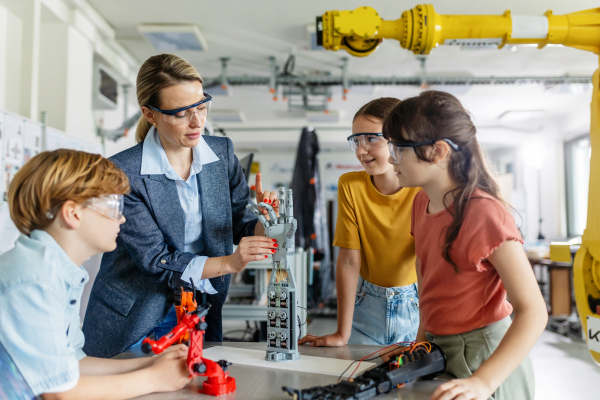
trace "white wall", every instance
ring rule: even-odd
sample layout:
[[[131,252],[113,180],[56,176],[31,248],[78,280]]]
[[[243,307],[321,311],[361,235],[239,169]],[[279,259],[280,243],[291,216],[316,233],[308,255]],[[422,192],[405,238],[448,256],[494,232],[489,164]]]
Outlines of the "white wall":
[[[139,64],[114,38],[114,30],[84,1],[73,2],[64,0],[23,0],[19,2],[0,0],[0,108],[20,114],[35,120],[40,120],[40,111],[46,111],[48,126],[58,129],[78,138],[97,143],[101,141],[96,132],[100,119],[104,121],[104,127],[117,128],[123,121],[122,105],[124,101],[121,95],[118,110],[92,111],[93,79],[93,62],[99,60],[116,74],[122,83],[134,84]],[[133,145],[132,139],[108,144],[109,150],[106,155],[111,155]],[[130,106],[130,114],[136,110]]]

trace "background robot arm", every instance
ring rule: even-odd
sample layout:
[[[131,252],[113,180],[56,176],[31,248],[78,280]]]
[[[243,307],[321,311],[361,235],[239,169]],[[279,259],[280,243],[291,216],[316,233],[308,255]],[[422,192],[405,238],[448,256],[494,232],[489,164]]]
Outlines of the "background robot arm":
[[[512,16],[510,9],[501,15],[441,15],[435,12],[432,5],[425,4],[403,12],[398,20],[383,20],[376,10],[370,7],[360,7],[352,11],[329,11],[317,18],[317,43],[327,49],[335,51],[344,49],[354,56],[363,57],[373,53],[384,38],[394,39],[400,42],[400,46],[417,54],[429,54],[432,49],[441,44],[456,44],[473,42],[488,43],[497,43],[499,48],[507,44],[537,44],[539,49],[549,44],[559,44],[597,53],[600,53],[600,9],[594,9],[563,15],[555,15],[549,10],[542,16]]]
[[[513,16],[509,10],[500,15],[441,15],[436,13],[432,5],[419,5],[414,8],[403,12],[400,19],[385,21],[372,7],[361,7],[351,11],[329,11],[317,18],[317,43],[330,50],[344,49],[354,56],[363,57],[373,53],[385,37],[399,41],[401,47],[417,54],[429,54],[432,49],[441,44],[497,44],[499,49],[508,44],[536,44],[540,49],[549,44],[558,44],[600,54],[600,8],[593,9],[562,15],[555,15],[549,10],[542,16]],[[599,69],[593,74],[590,137],[592,151],[591,156],[587,225],[582,238],[582,245],[575,257],[573,268],[577,308],[592,358],[600,365],[600,156],[596,153],[600,145],[599,102],[600,92]],[[572,261],[568,245],[564,250],[551,245],[551,256],[554,261]],[[553,254],[564,255],[562,259],[554,258]]]

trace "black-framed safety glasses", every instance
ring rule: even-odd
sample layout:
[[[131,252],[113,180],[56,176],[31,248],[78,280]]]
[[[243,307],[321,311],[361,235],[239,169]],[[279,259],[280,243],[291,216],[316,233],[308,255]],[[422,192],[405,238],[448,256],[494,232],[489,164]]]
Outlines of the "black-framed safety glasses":
[[[419,142],[396,142],[388,141],[388,147],[394,164],[399,164],[402,160],[402,154],[405,149],[410,148],[415,148],[428,145],[432,145],[439,141],[444,141],[450,145],[450,147],[456,151],[460,151],[463,149],[457,145],[449,139],[443,138],[442,139],[430,140]]]
[[[204,92],[204,99],[194,104],[181,108],[170,110],[164,110],[148,105],[147,107],[162,114],[165,121],[166,122],[174,126],[188,125],[196,114],[198,115],[200,119],[206,118],[206,116],[210,110],[213,98],[208,94]]]

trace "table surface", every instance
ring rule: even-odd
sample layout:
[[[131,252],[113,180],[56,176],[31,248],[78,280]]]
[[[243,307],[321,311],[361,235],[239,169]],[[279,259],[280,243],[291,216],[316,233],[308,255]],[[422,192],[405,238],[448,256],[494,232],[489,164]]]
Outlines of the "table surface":
[[[337,376],[279,370],[272,368],[260,368],[236,364],[229,366],[230,375],[236,379],[236,392],[218,397],[219,400],[246,399],[275,399],[282,400],[289,399],[288,395],[282,391],[282,385],[298,389],[333,384],[337,382]],[[300,347],[301,355],[341,359],[355,360],[366,356],[378,350],[379,346],[352,345],[341,347],[310,347],[305,345]],[[419,400],[429,399],[432,393],[443,380],[418,381],[407,384],[404,388],[393,390],[387,394],[377,396],[376,399]],[[137,398],[146,400],[155,399],[179,400],[192,399],[215,399],[215,397],[197,393],[206,377],[195,377],[193,382],[180,391],[167,393],[154,393]],[[205,348],[216,346],[222,346],[258,350],[266,350],[266,343],[228,342],[224,343],[205,343]],[[128,351],[115,358],[129,358],[147,356],[138,349]]]
[[[543,265],[556,268],[573,268],[573,264],[572,263],[560,262],[553,261],[549,259],[545,259],[529,258],[530,263],[533,265]]]

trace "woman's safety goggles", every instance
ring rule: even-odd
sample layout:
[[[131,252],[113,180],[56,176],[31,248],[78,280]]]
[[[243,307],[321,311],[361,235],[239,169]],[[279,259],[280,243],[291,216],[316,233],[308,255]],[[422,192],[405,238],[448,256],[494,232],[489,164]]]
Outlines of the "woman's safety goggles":
[[[123,215],[124,205],[124,199],[123,195],[113,194],[103,195],[86,200],[83,205],[101,214],[117,221],[121,221]]]
[[[164,121],[174,126],[189,125],[195,114],[201,119],[205,118],[210,110],[212,102],[212,98],[208,93],[204,93],[205,98],[199,102],[182,108],[171,110],[164,110],[148,105],[147,107],[155,111],[159,112],[163,115]]]
[[[455,151],[459,151],[463,150],[449,139],[438,139],[436,140],[429,140],[421,142],[396,142],[388,141],[388,148],[394,164],[399,164],[402,160],[402,155],[404,151],[408,148],[414,148],[423,146],[427,145],[431,145],[439,141],[444,141],[450,145]]]
[[[382,133],[359,133],[349,136],[347,139],[351,148],[356,153],[361,145],[367,152],[376,149],[380,148],[385,146],[387,142],[383,137]]]

